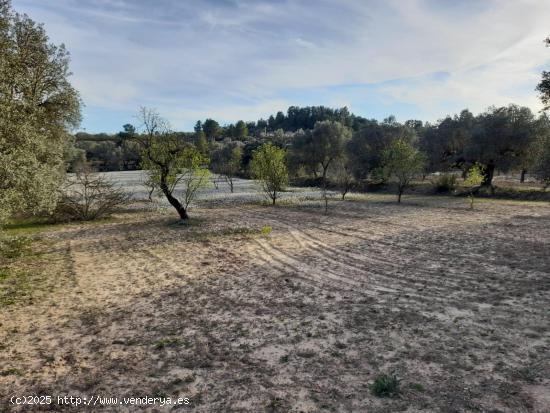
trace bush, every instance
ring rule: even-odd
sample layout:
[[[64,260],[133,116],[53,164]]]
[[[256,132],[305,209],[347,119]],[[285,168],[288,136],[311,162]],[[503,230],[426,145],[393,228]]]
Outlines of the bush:
[[[399,379],[394,375],[381,374],[375,378],[374,382],[370,386],[371,392],[378,397],[393,397],[399,393]]]
[[[76,173],[74,177],[70,177],[62,191],[57,207],[53,214],[54,220],[61,221],[81,220],[85,221],[98,219],[109,215],[119,207],[127,203],[130,197],[122,191],[122,190],[97,173],[92,171],[88,165],[83,165]]]
[[[438,176],[433,182],[434,188],[435,193],[446,193],[451,192],[456,189],[457,185],[457,179],[456,175],[447,173]]]

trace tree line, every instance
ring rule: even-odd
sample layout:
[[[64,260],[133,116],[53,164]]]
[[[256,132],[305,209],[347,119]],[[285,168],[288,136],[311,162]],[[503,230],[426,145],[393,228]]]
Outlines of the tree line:
[[[495,172],[520,171],[522,183],[526,174],[530,173],[545,183],[548,179],[546,170],[548,138],[550,134],[550,120],[545,112],[536,117],[529,108],[511,104],[503,107],[492,107],[476,116],[467,109],[432,124],[416,120],[409,120],[399,124],[392,115],[381,122],[373,119],[369,120],[349,114],[346,108],[329,110],[323,107],[288,108],[289,115],[281,118],[287,120],[303,119],[301,125],[309,125],[314,118],[305,115],[317,113],[322,119],[326,114],[330,119],[316,120],[310,128],[297,128],[298,124],[286,124],[287,130],[280,128],[270,132],[263,131],[257,134],[249,134],[247,125],[241,121],[240,126],[221,127],[213,120],[198,121],[193,133],[173,132],[177,138],[196,147],[204,156],[212,157],[214,169],[226,168],[224,153],[238,147],[241,153],[243,167],[248,165],[252,151],[263,143],[270,142],[276,146],[289,150],[289,167],[291,172],[311,174],[314,178],[327,176],[327,167],[323,163],[319,164],[315,157],[323,145],[328,145],[332,151],[340,152],[338,159],[345,159],[345,167],[358,180],[377,178],[376,173],[380,170],[383,151],[395,140],[404,140],[422,152],[426,158],[425,173],[461,170],[464,175],[473,164],[484,165],[484,185],[491,187]],[[136,133],[136,128],[128,124],[116,135],[77,133],[75,161],[88,160],[102,171],[139,169],[141,164],[139,147],[132,138]],[[339,125],[342,138],[324,142],[316,125]],[[247,168],[240,168],[236,175],[247,176]],[[302,118],[296,114],[305,114]]]

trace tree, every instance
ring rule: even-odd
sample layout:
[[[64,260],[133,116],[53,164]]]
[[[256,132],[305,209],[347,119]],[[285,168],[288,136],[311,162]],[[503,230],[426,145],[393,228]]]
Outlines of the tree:
[[[141,107],[138,117],[142,124],[143,133],[136,138],[142,148],[142,168],[148,171],[149,180],[177,211],[182,221],[189,218],[187,211],[190,203],[195,197],[198,190],[209,183],[209,172],[206,167],[208,160],[195,148],[170,131],[169,124],[156,111]]]
[[[492,182],[495,171],[522,170],[524,174],[529,162],[529,148],[536,134],[537,122],[529,108],[515,105],[511,105],[504,107],[491,107],[486,111],[474,117],[469,111],[465,110],[458,115],[446,118],[438,124],[426,127],[420,143],[420,148],[428,154],[428,171],[435,171],[447,170],[453,167],[461,167],[465,176],[469,166],[477,162],[484,165],[484,180],[483,185],[493,189]]]
[[[213,153],[211,165],[213,172],[217,173],[223,176],[223,177],[230,187],[230,192],[234,193],[234,179],[241,170],[241,162],[243,154],[242,147],[236,144],[228,144],[230,145],[225,145]]]
[[[546,71],[542,71],[542,78],[536,89],[540,94],[540,98],[544,105],[544,110],[550,109],[550,72]],[[550,37],[548,37],[543,41],[547,47],[550,46]]]
[[[250,165],[251,172],[253,177],[260,182],[262,189],[267,197],[272,200],[272,204],[275,205],[279,192],[285,189],[288,182],[288,174],[285,157],[286,158],[285,151],[267,142],[258,149],[254,151]]]
[[[208,157],[210,152],[210,146],[206,138],[205,133],[201,130],[197,132],[196,131],[194,139],[195,141],[195,146],[196,148],[203,156]]]
[[[373,172],[378,170],[381,166],[382,153],[395,139],[403,139],[412,142],[416,136],[414,130],[398,123],[388,117],[387,122],[379,123],[375,120],[365,121],[359,129],[353,133],[352,139],[348,142],[346,150],[349,161],[349,166],[353,174],[356,179],[365,179]]]
[[[300,157],[305,164],[315,165],[321,168],[321,175],[324,182],[330,166],[335,160],[344,156],[346,145],[351,136],[351,131],[339,122],[331,121],[316,122],[314,129],[311,133],[304,133],[293,141],[293,151],[300,153]]]
[[[405,190],[410,184],[413,178],[422,172],[425,164],[425,156],[404,139],[399,139],[392,142],[388,148],[384,151],[382,156],[383,174],[388,177],[396,179],[398,192],[398,203],[401,203],[401,197]]]
[[[483,183],[484,177],[483,166],[477,163],[469,169],[467,177],[464,181],[464,187],[468,188],[469,194],[468,196],[470,201],[470,209],[474,210],[474,197],[475,189],[479,187]]]
[[[465,164],[472,164],[479,163],[484,165],[484,180],[482,185],[493,189],[492,182],[495,170],[506,171],[521,168],[521,161],[524,157],[524,153],[529,147],[535,136],[535,120],[530,108],[510,105],[506,107],[491,108],[477,117],[471,136],[463,151],[463,159]]]
[[[321,167],[322,171],[323,192],[323,196],[325,203],[325,213],[328,209],[327,186],[327,173],[330,166],[336,161],[340,159],[344,156],[347,144],[351,137],[351,130],[340,123],[336,121],[324,121],[316,123],[312,133],[311,159],[316,160]]]
[[[543,135],[538,138],[536,145],[536,156],[534,161],[533,172],[536,177],[543,185],[544,191],[550,184],[550,135]]]
[[[206,119],[202,126],[202,130],[203,130],[207,139],[212,140],[213,140],[220,136],[221,130],[220,125],[215,120],[211,119]]]
[[[69,81],[69,55],[64,46],[56,46],[50,43],[43,27],[26,16],[13,12],[10,1],[0,0],[0,210],[0,224],[15,212],[39,213],[53,210],[58,198],[58,189],[64,179],[65,159],[73,142],[68,132],[80,123],[80,102],[78,94]]]
[[[234,137],[239,140],[244,140],[248,135],[248,128],[245,122],[241,120],[239,120],[235,125]]]
[[[435,125],[427,125],[424,129],[419,142],[419,147],[427,155],[427,172],[438,172],[447,171],[454,167],[459,168],[463,168],[467,165],[465,158],[464,150],[472,138],[472,134],[476,121],[475,117],[469,110],[465,109],[453,117],[448,116]],[[464,175],[467,169],[463,169]]]
[[[343,200],[345,200],[345,197],[352,188],[355,181],[351,172],[351,169],[346,159],[339,159],[333,166],[331,177],[335,182]]]

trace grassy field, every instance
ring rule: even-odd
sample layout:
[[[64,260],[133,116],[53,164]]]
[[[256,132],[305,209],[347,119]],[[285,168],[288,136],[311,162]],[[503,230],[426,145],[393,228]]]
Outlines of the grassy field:
[[[392,195],[352,195],[349,201],[331,201],[327,216],[311,190],[297,190],[286,195],[282,206],[268,207],[241,187],[232,199],[211,192],[191,212],[191,225],[175,225],[176,217],[170,209],[138,207],[98,223],[11,227],[12,231],[29,231],[36,239],[26,257],[14,260],[0,278],[3,293],[0,309],[0,411],[29,411],[1,403],[13,394],[189,397],[191,404],[175,411],[218,412],[493,412],[547,412],[550,405],[549,327],[550,277],[550,209],[547,203],[480,200],[475,211],[468,210],[465,198],[408,196],[400,206]],[[373,394],[372,383],[383,374],[399,379],[398,393],[383,398]],[[104,407],[98,411],[135,411],[129,407]]]

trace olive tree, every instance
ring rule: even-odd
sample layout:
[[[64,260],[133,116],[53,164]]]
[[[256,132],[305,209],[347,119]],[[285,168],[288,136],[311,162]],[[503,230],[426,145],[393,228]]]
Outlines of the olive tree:
[[[537,141],[536,148],[536,153],[533,168],[533,172],[535,176],[542,184],[545,191],[550,184],[550,136],[546,135],[547,136],[541,136]]]
[[[273,205],[275,205],[279,192],[285,189],[288,182],[288,172],[286,164],[286,155],[285,151],[269,143],[266,143],[254,151],[250,165],[251,175],[260,182],[262,190],[268,199],[271,199]]]
[[[407,141],[403,139],[399,139],[392,142],[382,153],[382,173],[387,177],[395,179],[397,183],[398,196],[397,200],[400,204],[402,195],[411,182],[414,177],[422,173],[425,163],[425,156]]]
[[[164,196],[179,214],[181,221],[189,218],[187,210],[200,188],[205,187],[209,182],[209,172],[207,168],[208,160],[193,146],[184,141],[181,137],[171,131],[167,122],[153,109],[141,108],[138,117],[142,124],[143,132],[135,138],[141,145],[142,167],[149,174],[148,183]]]
[[[38,213],[53,210],[58,198],[58,189],[64,178],[66,156],[72,143],[68,133],[80,123],[80,100],[77,92],[69,82],[69,55],[64,46],[53,45],[46,34],[44,28],[25,15],[17,14],[12,10],[10,0],[0,0],[0,210],[0,224],[15,212]]]
[[[546,110],[550,109],[550,71],[542,71],[542,78],[536,89],[540,94],[541,101],[544,105],[544,109]],[[546,46],[550,46],[550,36],[543,40]]]

